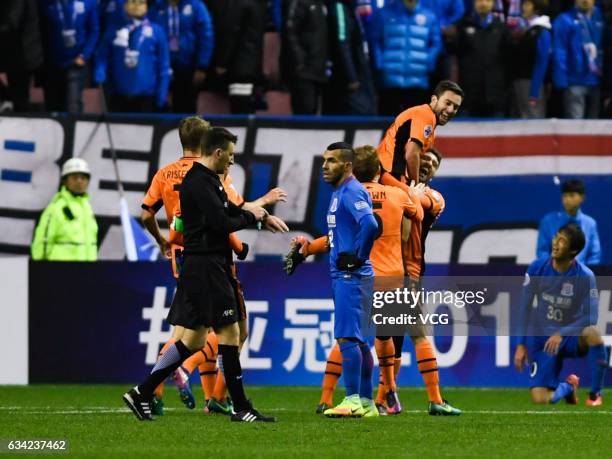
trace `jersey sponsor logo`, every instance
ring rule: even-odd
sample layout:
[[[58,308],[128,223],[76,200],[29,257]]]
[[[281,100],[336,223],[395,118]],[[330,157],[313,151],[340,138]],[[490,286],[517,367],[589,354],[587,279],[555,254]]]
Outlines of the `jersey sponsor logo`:
[[[562,286],[562,288],[560,294],[563,296],[572,296],[574,295],[573,284],[569,283],[564,283]]]
[[[336,225],[336,219],[335,215],[329,214],[327,216],[327,223],[329,227],[335,227]]]
[[[330,212],[335,212],[337,210],[338,204],[338,199],[335,197],[332,202],[331,206],[330,207]]]
[[[426,139],[430,137],[433,133],[433,126],[431,125],[426,125],[424,129],[424,136]]]
[[[229,317],[234,315],[234,311],[233,309],[229,309],[224,311],[223,312],[223,317]]]
[[[367,208],[369,208],[369,204],[365,201],[356,201],[354,205],[357,210],[361,210]]]

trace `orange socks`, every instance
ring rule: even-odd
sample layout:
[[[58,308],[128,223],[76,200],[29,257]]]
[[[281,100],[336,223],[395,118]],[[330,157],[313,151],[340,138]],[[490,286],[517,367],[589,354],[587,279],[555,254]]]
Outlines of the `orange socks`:
[[[204,357],[204,358],[199,364],[198,368],[200,376],[202,388],[204,394],[205,400],[209,400],[213,395],[217,371],[216,366],[216,362],[218,350],[218,344],[216,336],[214,333],[209,333],[205,347],[201,351],[197,353]]]
[[[164,345],[160,351],[158,355],[158,359],[160,358],[167,349],[175,343],[175,339],[174,338],[170,338]],[[162,383],[155,389],[154,394],[157,398],[162,398],[164,390],[164,383]]]
[[[222,371],[218,368],[212,398],[220,402],[224,401],[226,399],[227,389],[224,376]]]
[[[394,369],[395,349],[393,341],[391,338],[383,340],[376,338],[375,343],[375,347],[380,369],[380,375],[381,375],[378,394],[377,397],[377,402],[380,403],[385,400],[386,393],[389,391],[396,391],[397,389],[395,381]]]
[[[424,381],[430,401],[440,404],[443,403],[439,387],[439,375],[437,362],[431,343],[425,339],[419,342],[415,347],[416,356],[418,367]]]
[[[336,343],[332,349],[328,358],[325,371],[322,387],[322,392],[320,401],[320,405],[324,403],[331,406],[333,403],[333,393],[335,389],[342,372],[342,355],[338,344]]]

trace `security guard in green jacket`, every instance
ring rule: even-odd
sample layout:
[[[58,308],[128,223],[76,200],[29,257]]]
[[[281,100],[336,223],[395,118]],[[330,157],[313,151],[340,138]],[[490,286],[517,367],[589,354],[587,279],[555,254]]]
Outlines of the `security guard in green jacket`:
[[[82,158],[72,158],[65,162],[62,168],[62,187],[44,211],[35,230],[31,251],[33,260],[60,261],[97,261],[97,240],[98,226],[89,199],[87,192],[91,173],[88,165]]]

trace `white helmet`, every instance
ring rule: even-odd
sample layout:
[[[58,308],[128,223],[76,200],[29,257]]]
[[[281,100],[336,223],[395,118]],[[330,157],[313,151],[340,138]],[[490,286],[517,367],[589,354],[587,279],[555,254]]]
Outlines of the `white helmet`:
[[[70,174],[75,173],[82,173],[90,176],[91,172],[89,167],[86,161],[81,158],[71,158],[64,163],[62,167],[61,176],[63,178]]]

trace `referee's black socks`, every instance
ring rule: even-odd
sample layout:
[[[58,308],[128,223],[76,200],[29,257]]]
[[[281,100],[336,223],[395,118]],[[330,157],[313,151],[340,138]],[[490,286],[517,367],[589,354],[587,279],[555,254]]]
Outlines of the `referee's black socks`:
[[[177,341],[163,353],[155,365],[151,373],[144,383],[138,386],[139,392],[147,397],[151,397],[156,387],[160,384],[178,368],[185,359],[189,358],[193,353],[181,341]]]
[[[238,346],[235,346],[219,344],[218,349],[220,367],[223,372],[228,390],[231,397],[235,412],[238,412],[250,409],[251,406],[247,399],[244,391],[242,373],[239,357]]]

